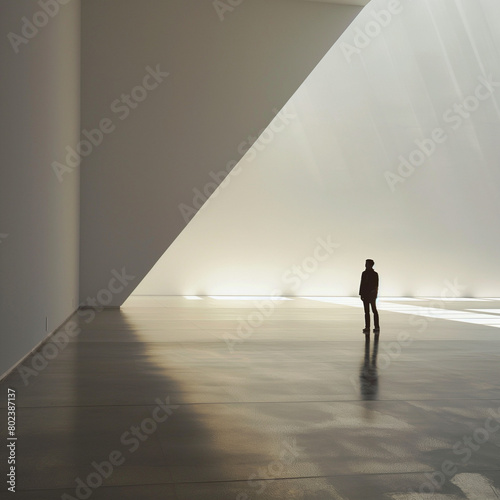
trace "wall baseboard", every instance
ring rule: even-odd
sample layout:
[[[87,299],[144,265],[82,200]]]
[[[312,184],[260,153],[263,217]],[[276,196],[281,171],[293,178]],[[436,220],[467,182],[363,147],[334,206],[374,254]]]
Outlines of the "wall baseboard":
[[[75,309],[74,311],[70,313],[62,323],[56,328],[49,333],[33,348],[24,356],[10,368],[0,376],[0,383],[9,375],[30,356],[37,351],[38,351],[41,346],[45,343],[59,330],[63,327],[78,310],[79,309]]]

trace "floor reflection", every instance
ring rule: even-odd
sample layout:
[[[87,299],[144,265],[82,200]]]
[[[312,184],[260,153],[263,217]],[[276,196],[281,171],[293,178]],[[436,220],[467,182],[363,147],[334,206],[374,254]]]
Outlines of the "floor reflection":
[[[378,336],[375,336],[372,353],[370,358],[370,344],[371,344],[369,335],[367,335],[365,340],[364,355],[363,363],[362,363],[360,371],[360,384],[361,396],[363,400],[374,400],[378,399],[378,377],[377,364],[378,346],[379,340]]]

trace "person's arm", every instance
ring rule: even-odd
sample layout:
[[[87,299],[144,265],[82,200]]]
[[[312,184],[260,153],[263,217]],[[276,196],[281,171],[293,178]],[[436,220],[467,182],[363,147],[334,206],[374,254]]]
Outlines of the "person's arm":
[[[364,283],[365,273],[363,272],[361,276],[361,278],[359,290],[359,294],[363,299],[364,287]]]

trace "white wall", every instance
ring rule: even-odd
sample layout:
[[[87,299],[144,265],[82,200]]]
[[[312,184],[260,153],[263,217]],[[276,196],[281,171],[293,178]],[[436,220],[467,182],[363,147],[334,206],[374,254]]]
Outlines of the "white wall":
[[[34,347],[71,314],[77,306],[78,288],[79,181],[78,173],[62,184],[58,182],[51,165],[66,145],[74,142],[79,133],[80,23],[80,1],[74,0],[61,8],[52,18],[45,18],[38,3],[30,0],[16,1],[2,0],[0,10],[0,56],[2,76],[0,80],[0,157],[1,161],[0,234],[9,236],[0,237],[0,344],[0,374],[5,372]],[[40,26],[37,33],[33,30],[21,45],[16,44],[17,54],[7,36],[12,32],[22,37],[23,17],[31,21],[35,15]]]
[[[496,220],[500,210],[500,86],[496,85],[494,94],[480,102],[473,98],[481,76],[500,82],[500,4],[491,0],[404,0],[388,22],[380,12],[398,1],[372,0],[292,98],[286,108],[298,117],[268,144],[261,143],[261,151],[250,152],[237,168],[242,170],[206,204],[136,290],[137,294],[193,295],[228,294],[270,295],[276,289],[287,295],[355,295],[365,258],[373,258],[381,276],[382,295],[440,295],[446,288],[452,294],[448,281],[461,285],[454,293],[466,296],[500,296],[499,234]],[[401,155],[406,158],[417,148],[415,141],[429,139],[435,129],[442,129],[446,137],[422,165],[398,174]],[[312,259],[319,237],[329,237],[340,245],[329,259],[315,263]],[[461,118],[453,107],[465,103],[476,110]],[[385,178],[388,171],[398,173],[393,191]],[[359,32],[368,30],[373,36],[365,40]],[[374,25],[374,13],[380,13]]]
[[[226,12],[217,13],[212,0],[86,0],[82,4],[82,129],[93,129],[105,118],[111,119],[113,131],[83,160],[81,171],[81,301],[100,296],[106,305],[120,305],[187,224],[179,206],[192,204],[196,189],[202,189],[211,180],[210,173],[224,170],[229,162],[239,160],[244,151],[237,146],[262,130],[273,117],[273,108],[281,108],[359,11],[361,7],[294,0],[248,0]],[[148,66],[157,67],[170,74],[158,87],[144,95],[137,89],[136,96],[143,100],[130,113],[111,107],[113,102],[142,83]],[[123,271],[136,278],[110,299],[108,290],[112,271]],[[147,79],[146,84],[151,87],[154,82]]]

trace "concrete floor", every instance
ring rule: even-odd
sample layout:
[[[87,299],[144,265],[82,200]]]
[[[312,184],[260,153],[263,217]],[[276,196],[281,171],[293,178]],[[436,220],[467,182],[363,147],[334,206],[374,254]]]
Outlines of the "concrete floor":
[[[213,500],[287,499],[308,500],[386,500],[443,499],[496,500],[500,499],[500,300],[380,299],[381,335],[365,343],[361,302],[356,299],[233,300],[133,297],[122,310],[84,311],[74,318],[82,332],[68,330],[53,339],[59,342],[43,348],[0,384],[3,396],[11,387],[17,391],[17,498],[33,500],[84,498],[114,500]],[[5,395],[0,403],[5,423]],[[2,425],[2,444],[7,439]],[[0,496],[7,498],[4,484]],[[2,455],[2,472],[7,459]]]

